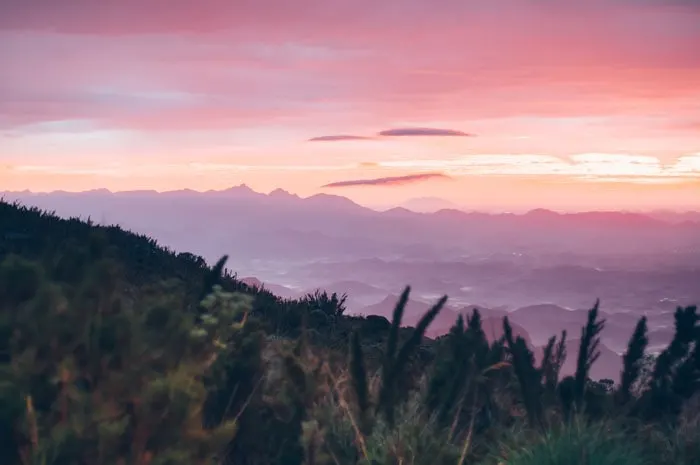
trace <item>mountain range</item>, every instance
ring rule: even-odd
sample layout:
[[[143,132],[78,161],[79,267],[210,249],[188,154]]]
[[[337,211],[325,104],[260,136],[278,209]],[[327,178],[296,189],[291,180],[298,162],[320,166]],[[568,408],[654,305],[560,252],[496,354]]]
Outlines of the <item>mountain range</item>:
[[[672,313],[676,306],[700,302],[700,216],[693,212],[658,212],[638,213],[609,211],[566,213],[537,209],[522,214],[504,213],[495,214],[446,209],[420,213],[401,206],[378,212],[340,196],[320,194],[305,198],[278,189],[263,195],[243,185],[220,191],[197,192],[193,190],[112,192],[103,189],[78,193],[61,192],[43,193],[19,192],[0,193],[3,198],[52,211],[63,217],[90,217],[95,223],[114,224],[147,234],[173,250],[189,250],[212,262],[223,254],[231,255],[231,267],[251,286],[264,287],[280,297],[294,298],[319,289],[349,295],[346,304],[350,313],[389,317],[401,289],[408,283],[415,289],[406,310],[405,324],[413,325],[434,300],[444,293],[450,296],[448,307],[431,326],[427,334],[434,337],[446,333],[459,314],[467,315],[477,306],[492,337],[500,337],[502,316],[508,314],[516,331],[538,352],[551,335],[566,330],[571,341],[578,338],[589,307],[600,297],[606,326],[602,336],[601,359],[596,365],[598,378],[619,372],[620,355],[639,316],[649,318],[651,347],[665,345],[672,335]],[[440,205],[439,199],[417,199],[414,208]]]
[[[431,213],[419,213],[400,207],[381,212],[361,206],[345,197],[323,194],[303,198],[280,189],[267,194],[255,192],[244,184],[227,190],[199,192],[187,189],[160,193],[152,191],[111,192],[105,189],[74,193],[59,191],[50,193],[8,192],[0,194],[8,200],[17,199],[51,209],[62,215],[91,217],[101,223],[132,223],[155,228],[164,221],[178,220],[181,231],[188,223],[187,229],[193,232],[206,228],[226,227],[226,234],[247,240],[246,246],[235,251],[236,255],[251,259],[275,255],[281,251],[293,254],[293,248],[306,245],[320,252],[339,254],[344,247],[355,255],[375,256],[379,248],[397,252],[412,252],[417,255],[435,250],[458,249],[467,254],[506,252],[517,253],[540,247],[559,252],[644,253],[650,250],[680,253],[700,251],[700,220],[690,215],[680,222],[640,213],[602,211],[598,212],[560,213],[538,208],[523,214],[466,212],[454,209],[444,209]],[[285,234],[287,250],[271,250],[260,246],[270,234]]]

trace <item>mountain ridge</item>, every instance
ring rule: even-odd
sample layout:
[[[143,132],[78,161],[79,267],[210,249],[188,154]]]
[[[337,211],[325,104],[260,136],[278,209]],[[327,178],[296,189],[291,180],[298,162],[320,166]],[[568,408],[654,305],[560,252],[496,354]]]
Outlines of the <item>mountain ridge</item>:
[[[325,193],[318,193],[303,197],[278,187],[267,193],[256,191],[243,183],[229,188],[219,189],[197,190],[188,188],[159,191],[151,189],[114,191],[104,188],[76,191],[57,190],[45,192],[35,192],[30,190],[16,191],[0,191],[0,197],[16,195],[38,197],[57,195],[74,197],[84,195],[101,195],[119,197],[131,197],[139,195],[156,196],[188,195],[197,197],[214,196],[231,196],[235,198],[247,197],[261,199],[271,199],[321,203],[326,202],[333,202],[337,205],[351,206],[378,214],[400,214],[408,216],[419,217],[433,216],[465,218],[531,218],[541,220],[545,219],[578,218],[587,221],[619,220],[642,221],[652,224],[678,225],[684,223],[694,224],[700,221],[700,212],[686,211],[677,214],[683,218],[682,223],[668,218],[671,213],[665,211],[661,213],[656,210],[645,212],[633,212],[621,210],[584,210],[573,212],[560,212],[545,208],[534,208],[523,213],[475,211],[465,211],[448,201],[444,203],[454,205],[454,207],[439,208],[434,211],[415,211],[406,206],[408,201],[385,210],[379,210],[362,205],[344,196]]]

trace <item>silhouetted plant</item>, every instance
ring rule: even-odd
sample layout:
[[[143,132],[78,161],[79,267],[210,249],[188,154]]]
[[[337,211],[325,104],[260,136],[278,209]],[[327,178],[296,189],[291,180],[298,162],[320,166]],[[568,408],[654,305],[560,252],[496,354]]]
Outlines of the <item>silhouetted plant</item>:
[[[692,349],[686,358],[677,368],[674,374],[672,385],[672,392],[684,401],[689,400],[695,393],[699,391],[700,385],[700,337],[696,337]]]
[[[565,420],[567,421],[571,420],[574,411],[575,395],[575,390],[576,382],[574,376],[567,376],[562,379],[557,388],[557,392],[561,403],[562,411]]]
[[[200,296],[200,300],[204,299],[212,290],[216,285],[220,285],[224,272],[225,265],[228,260],[228,256],[224,255],[217,261],[211,269],[207,271],[206,275],[205,275]]]
[[[363,434],[368,434],[370,427],[368,415],[370,407],[370,397],[368,383],[368,377],[361,346],[359,332],[354,332],[351,339],[350,358],[350,362],[349,367],[360,418],[359,419],[359,425],[360,429]]]
[[[549,402],[552,402],[556,396],[556,390],[559,380],[559,374],[566,357],[566,338],[567,334],[565,330],[562,333],[558,342],[556,336],[552,336],[549,340],[543,351],[543,356],[540,368],[540,371],[544,379],[544,392]]]
[[[439,313],[447,300],[446,296],[442,297],[419,321],[415,329],[397,352],[401,321],[411,288],[407,286],[401,295],[395,307],[382,363],[381,380],[378,397],[374,406],[374,413],[383,415],[388,424],[392,426],[394,419],[394,410],[405,394],[400,393],[396,382],[401,379],[410,357],[420,343],[429,325]],[[353,364],[357,366],[364,365],[362,351],[353,351]],[[352,384],[357,389],[367,385],[367,380],[355,379]],[[355,395],[359,400],[365,396],[364,392],[356,390]],[[351,376],[360,376],[362,371],[356,369],[351,371]]]
[[[439,420],[444,423],[448,414],[452,409],[457,401],[460,392],[466,383],[471,361],[474,354],[470,352],[468,337],[465,332],[464,319],[460,313],[457,320],[444,340],[441,348],[438,352],[437,357],[429,383],[426,395],[426,405],[429,411],[438,413]]]
[[[673,339],[668,346],[657,358],[648,388],[642,398],[640,407],[648,418],[656,418],[669,415],[674,416],[679,413],[685,396],[696,388],[694,377],[693,361],[696,357],[689,353],[693,342],[697,339],[698,329],[696,325],[698,321],[697,306],[678,307],[674,315],[675,323],[675,331]],[[680,365],[685,367],[680,373],[677,369]],[[684,363],[687,359],[691,359],[688,365]]]
[[[590,368],[600,355],[598,348],[600,343],[600,339],[599,335],[604,327],[605,320],[598,320],[599,304],[598,299],[593,307],[589,311],[586,325],[582,328],[581,337],[575,375],[574,396],[574,403],[579,412],[583,408],[586,385],[589,377]]]
[[[688,352],[677,367],[674,373],[671,384],[671,388],[674,394],[684,402],[691,398],[700,389],[700,328],[697,324],[700,318],[697,314],[697,307],[693,306],[684,309],[688,314],[694,315],[695,325],[694,324],[695,333],[691,342],[687,347]],[[687,320],[693,320],[689,316]]]
[[[398,333],[406,303],[407,303],[411,287],[407,286],[402,294],[395,310],[383,365],[380,390],[375,411],[383,413],[389,425],[393,424],[394,410],[397,403],[403,396],[398,392],[397,384],[410,357],[420,343],[428,327],[442,309],[447,301],[447,295],[440,298],[436,304],[423,315],[408,339],[396,354],[396,350],[398,342]]]
[[[625,405],[630,401],[632,388],[639,377],[641,365],[648,342],[647,331],[647,321],[646,317],[642,317],[638,322],[628,344],[628,348],[623,357],[623,367],[620,386],[617,394],[619,403]]]
[[[487,428],[495,409],[492,399],[492,390],[496,370],[505,366],[502,342],[496,341],[490,346],[482,327],[480,313],[475,308],[465,329],[463,316],[459,315],[455,324],[443,339],[442,347],[438,351],[432,372],[429,378],[425,401],[428,412],[436,414],[438,423],[449,428],[451,437],[473,424],[480,428]],[[476,425],[477,416],[481,421]]]
[[[522,399],[531,425],[544,429],[542,396],[541,373],[534,365],[534,356],[531,350],[527,346],[526,341],[520,336],[514,339],[511,326],[507,315],[503,320],[505,340],[507,342],[512,361],[513,368],[519,383]]]

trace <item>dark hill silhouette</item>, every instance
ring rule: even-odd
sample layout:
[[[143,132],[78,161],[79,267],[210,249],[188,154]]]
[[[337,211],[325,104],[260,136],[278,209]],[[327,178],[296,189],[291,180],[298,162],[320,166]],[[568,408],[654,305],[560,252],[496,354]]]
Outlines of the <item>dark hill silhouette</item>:
[[[665,326],[667,327],[659,328],[655,329],[649,332],[648,336],[649,342],[649,349],[656,351],[665,347],[669,344],[673,337],[674,333],[674,328],[671,326]]]
[[[352,280],[344,280],[340,281],[335,281],[319,286],[319,289],[341,294],[346,293],[350,295],[357,293],[357,294],[372,295],[381,295],[386,294],[386,291],[380,288],[360,281]]]
[[[494,308],[477,305],[468,305],[461,308],[459,312],[465,315],[471,313],[474,309],[478,310],[483,318],[496,318],[501,319],[509,314],[509,313],[505,308],[499,307]]]
[[[622,357],[615,352],[608,348],[605,344],[601,343],[599,346],[600,356],[591,368],[590,377],[595,380],[604,379],[611,379],[618,383],[622,369]],[[576,369],[576,357],[581,339],[573,339],[567,340],[566,346],[568,355],[562,369],[562,376],[571,375],[575,373]]]
[[[568,334],[578,336],[581,328],[586,320],[587,310],[570,310],[554,304],[539,304],[518,308],[510,313],[509,318],[513,321],[528,329],[531,336],[538,345],[543,345],[552,334],[559,334],[562,330],[566,330]]]
[[[502,319],[508,313],[502,309],[493,309],[475,305],[469,305],[458,308],[453,306],[448,308],[439,315],[429,328],[428,333],[433,337],[441,336],[447,333],[455,322],[457,316],[461,314],[465,319],[473,314],[474,309],[478,310],[484,322],[484,330],[486,330],[488,324],[491,329],[493,333],[497,335],[496,339],[502,335]],[[529,334],[518,324],[512,324],[515,336],[519,334],[523,336],[529,344],[531,343]],[[495,322],[497,328],[491,328]],[[491,337],[491,334],[486,335]]]
[[[492,342],[500,339],[504,335],[503,324],[503,318],[491,317],[487,317],[482,320],[482,326],[488,340]],[[526,329],[516,323],[511,322],[514,337],[522,337],[530,348],[533,348],[531,339]]]
[[[275,295],[284,298],[294,298],[299,297],[300,293],[296,291],[285,286],[280,285],[272,283],[264,282],[259,279],[255,277],[247,277],[239,279],[241,282],[251,287],[257,288],[259,289],[263,288]]]
[[[586,321],[588,311],[582,309],[570,310],[554,304],[541,304],[522,307],[510,313],[510,318],[528,330],[536,344],[543,345],[552,334],[559,334],[562,330],[566,330],[570,337],[580,337],[581,329]],[[605,327],[601,335],[601,339],[607,347],[616,352],[624,352],[630,334],[633,330],[640,316],[628,313],[608,313],[600,310],[599,317],[606,320]],[[668,333],[654,335],[653,343],[666,345],[671,340]],[[672,315],[668,313],[662,324],[668,324],[672,322]]]
[[[426,332],[427,337],[435,338],[447,334],[461,313],[465,319],[472,315],[474,308],[478,309],[482,316],[482,325],[488,339],[492,342],[503,336],[503,317],[506,311],[500,310],[492,310],[477,306],[466,306],[460,309],[447,305],[431,324]],[[389,295],[380,302],[363,308],[360,314],[365,315],[376,315],[390,319],[395,305],[399,297],[395,295]],[[430,309],[431,304],[410,299],[407,304],[404,316],[404,320],[408,326],[414,326],[423,314]],[[528,345],[532,346],[532,342],[527,330],[522,326],[516,323],[512,323],[514,336],[523,336]]]
[[[511,318],[515,320],[519,318],[527,318],[536,317],[548,319],[553,318],[567,320],[574,320],[578,321],[580,314],[585,314],[585,311],[571,310],[555,304],[546,303],[544,304],[530,305],[516,309],[510,313]]]
[[[396,303],[399,299],[398,295],[390,294],[380,301],[374,304],[364,307],[356,313],[362,315],[376,315],[391,319],[392,313]],[[431,304],[411,299],[410,298],[405,308],[403,321],[409,325],[414,325],[426,311],[430,308]]]

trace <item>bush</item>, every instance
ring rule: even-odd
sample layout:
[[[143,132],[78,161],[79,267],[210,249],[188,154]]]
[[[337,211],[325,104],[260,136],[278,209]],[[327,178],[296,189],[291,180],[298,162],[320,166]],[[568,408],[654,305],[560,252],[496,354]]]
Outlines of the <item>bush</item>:
[[[596,422],[588,425],[582,418],[578,418],[569,423],[549,430],[545,432],[526,435],[526,439],[503,444],[501,452],[492,458],[491,464],[514,465],[658,465],[649,456],[643,446],[633,436],[625,434],[620,426],[609,422]]]

